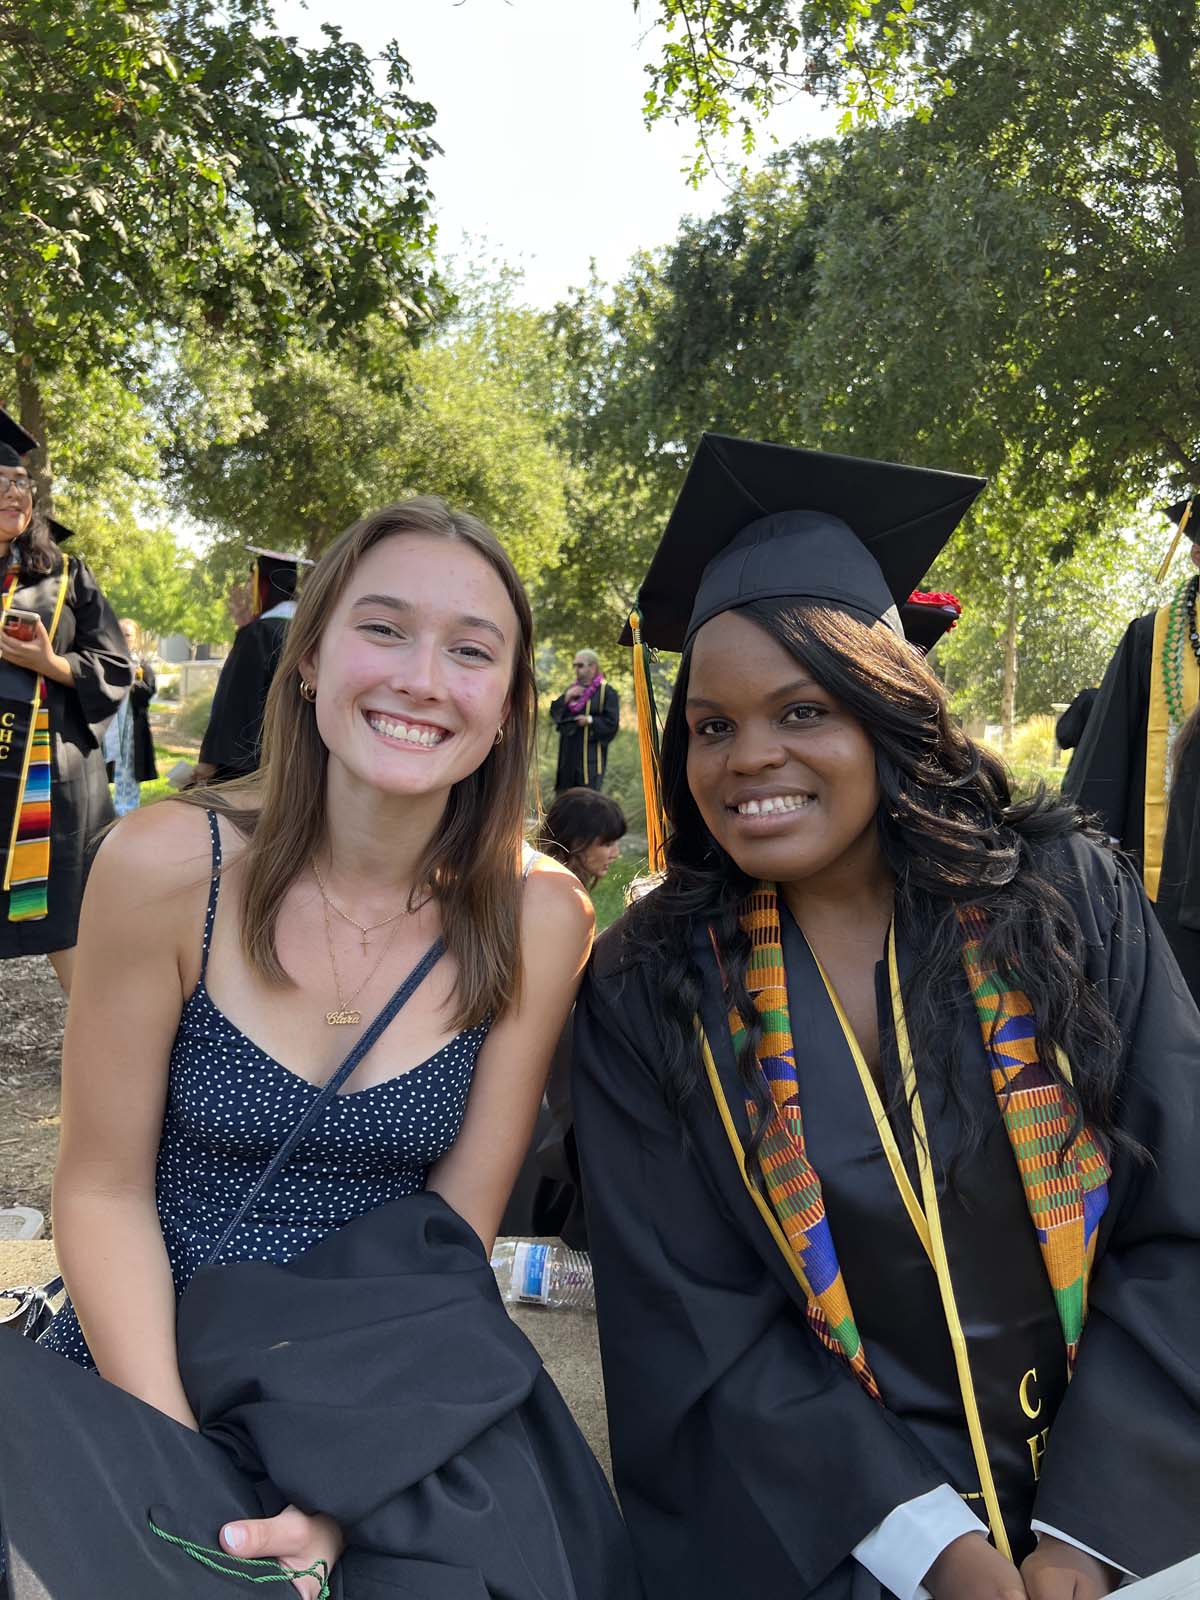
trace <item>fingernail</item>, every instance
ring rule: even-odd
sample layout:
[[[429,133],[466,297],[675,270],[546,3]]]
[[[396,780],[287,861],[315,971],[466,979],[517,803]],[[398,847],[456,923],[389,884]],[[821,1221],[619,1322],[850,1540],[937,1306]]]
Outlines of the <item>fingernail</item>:
[[[246,1544],[246,1536],[245,1531],[239,1524],[228,1524],[222,1530],[222,1539],[227,1548],[233,1551],[241,1549]]]

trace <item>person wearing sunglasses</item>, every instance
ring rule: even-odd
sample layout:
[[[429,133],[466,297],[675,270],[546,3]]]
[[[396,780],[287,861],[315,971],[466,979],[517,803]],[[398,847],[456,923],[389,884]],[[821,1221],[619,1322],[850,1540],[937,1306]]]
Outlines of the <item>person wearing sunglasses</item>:
[[[616,690],[605,681],[596,652],[588,649],[576,650],[573,660],[574,683],[550,706],[551,719],[558,732],[560,742],[555,783],[556,795],[577,787],[601,790],[607,762],[608,749],[619,728],[619,700]]]

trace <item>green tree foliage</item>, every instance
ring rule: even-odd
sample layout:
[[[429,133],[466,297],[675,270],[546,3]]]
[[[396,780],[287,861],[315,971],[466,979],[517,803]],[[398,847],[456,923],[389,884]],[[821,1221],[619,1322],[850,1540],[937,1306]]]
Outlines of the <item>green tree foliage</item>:
[[[137,529],[134,536],[95,537],[88,552],[107,598],[119,616],[133,618],[145,632],[156,638],[179,632],[195,642],[215,643],[230,638],[233,630],[223,594],[207,561],[183,547],[168,528]]]
[[[169,464],[174,493],[196,518],[216,533],[228,553],[247,541],[318,554],[338,532],[369,510],[412,494],[436,493],[484,518],[496,531],[535,590],[557,560],[566,525],[568,468],[546,433],[545,340],[536,317],[504,305],[461,316],[416,350],[392,325],[377,319],[342,353],[313,350],[296,341],[277,361],[233,376],[221,352],[194,340],[184,345],[178,371],[164,389],[163,401],[177,443]]]
[[[432,152],[432,108],[410,96],[408,67],[394,44],[374,63],[332,23],[324,25],[322,43],[310,49],[277,32],[268,0],[0,0],[0,340],[16,360],[17,400],[27,427],[44,437],[43,382],[63,366],[144,368],[153,357],[147,333],[171,322],[263,342],[301,324],[320,335],[336,335],[384,308],[397,323],[420,315],[428,273],[426,160]]]
[[[1200,477],[1200,397],[1193,379],[1200,350],[1200,77],[1200,15],[1194,5],[1141,0],[1116,8],[1096,0],[1027,0],[1002,6],[928,0],[893,7],[867,0],[800,5],[772,0],[658,0],[657,15],[673,25],[649,113],[692,117],[702,129],[720,127],[743,112],[764,115],[784,92],[867,93],[868,80],[889,85],[890,103],[875,102],[879,136],[846,147],[852,167],[866,158],[888,182],[832,199],[844,211],[837,257],[822,264],[822,281],[839,295],[845,342],[865,340],[877,358],[877,379],[896,396],[921,354],[945,355],[941,410],[959,415],[973,399],[1009,439],[1036,438],[1026,458],[1032,474],[1049,453],[1072,464],[1075,480],[1102,494],[1158,492],[1164,478],[1189,489]]]
[[[1113,563],[1133,559],[1115,537],[1132,513],[1132,496],[1117,480],[1105,499],[1089,481],[1085,448],[1078,439],[1054,440],[1040,396],[1038,326],[1016,314],[1041,272],[1039,230],[970,166],[934,177],[907,165],[895,135],[869,128],[850,138],[807,147],[741,185],[715,217],[687,223],[660,259],[640,258],[614,289],[594,285],[555,314],[564,369],[574,376],[573,403],[564,408],[564,430],[583,472],[594,523],[579,519],[556,591],[556,610],[606,606],[610,635],[621,611],[603,582],[605,564],[623,579],[625,609],[648,562],[696,437],[706,428],[992,475],[992,484],[930,581],[960,591],[969,609],[955,648],[977,642],[959,661],[964,703],[1009,727],[1026,705],[1063,697],[1077,674],[1093,677],[1128,619],[1123,590],[1109,581]],[[1075,666],[1063,656],[1065,574],[1073,561],[1076,612],[1095,611],[1089,646]]]

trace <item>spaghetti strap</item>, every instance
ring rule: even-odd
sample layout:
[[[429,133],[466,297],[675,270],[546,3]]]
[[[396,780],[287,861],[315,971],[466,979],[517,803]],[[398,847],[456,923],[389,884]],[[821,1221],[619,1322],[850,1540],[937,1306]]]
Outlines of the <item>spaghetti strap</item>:
[[[215,811],[207,810],[206,814],[211,835],[212,853],[212,869],[202,941],[202,955],[198,983],[204,984],[218,900],[222,862],[222,851],[218,819]]]

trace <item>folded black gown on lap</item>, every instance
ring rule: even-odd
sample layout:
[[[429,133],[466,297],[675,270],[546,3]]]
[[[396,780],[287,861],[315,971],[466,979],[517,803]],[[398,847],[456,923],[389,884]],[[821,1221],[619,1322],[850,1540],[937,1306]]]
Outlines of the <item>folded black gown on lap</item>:
[[[481,1246],[471,1229],[435,1196],[422,1194],[377,1208],[287,1265],[247,1262],[201,1270],[184,1294],[178,1316],[179,1367],[203,1432],[193,1433],[96,1376],[15,1336],[0,1344],[0,1398],[4,1443],[0,1464],[0,1515],[9,1549],[12,1600],[229,1596],[247,1581],[203,1565],[151,1527],[216,1551],[219,1528],[232,1517],[271,1514],[289,1501],[336,1517],[348,1546],[335,1571],[332,1593],[356,1600],[395,1595],[418,1600],[637,1600],[640,1591],[622,1524],[601,1472],[533,1348],[508,1317]],[[217,1566],[238,1566],[217,1553]]]

